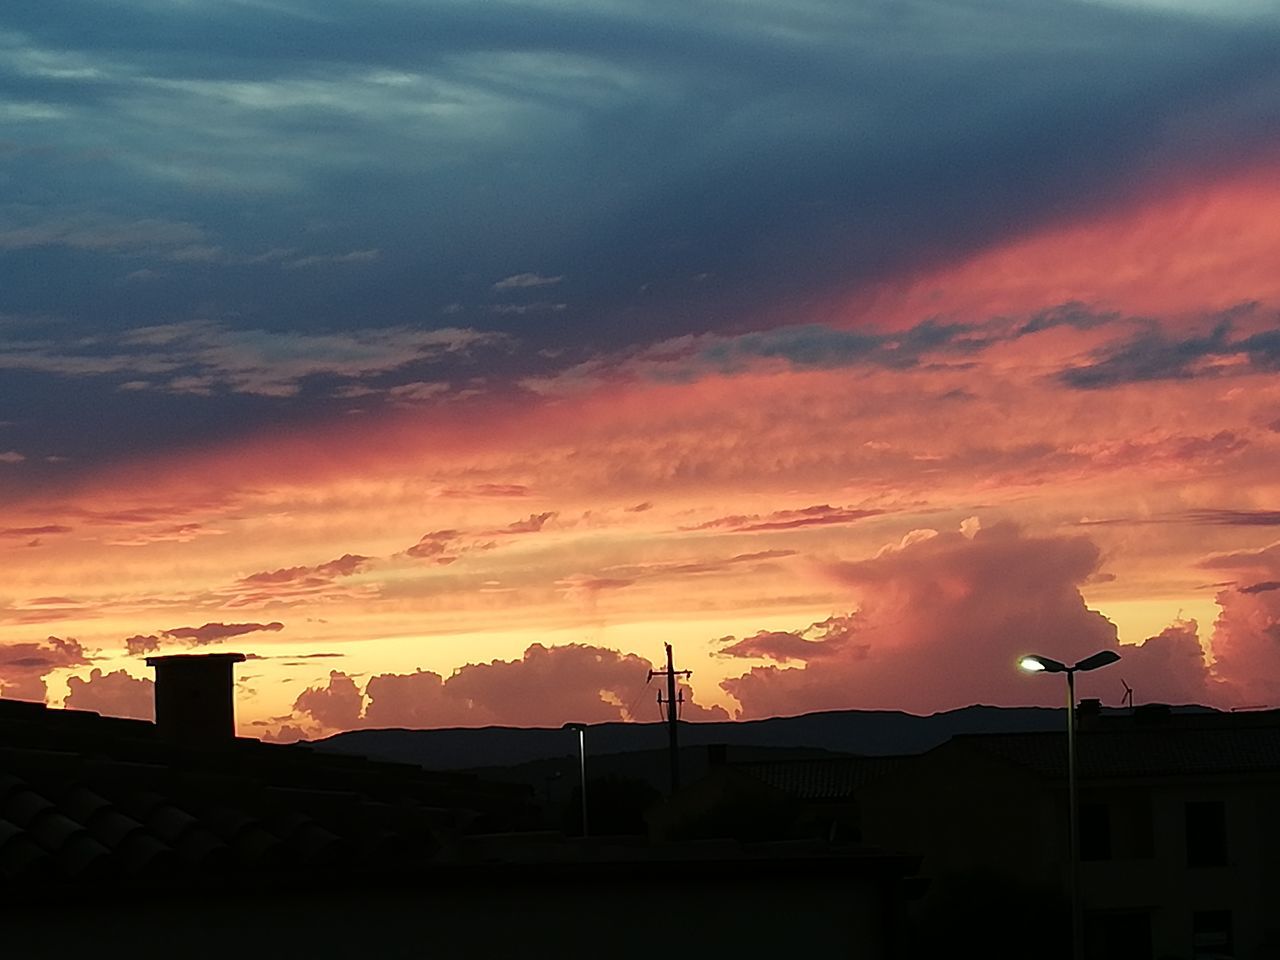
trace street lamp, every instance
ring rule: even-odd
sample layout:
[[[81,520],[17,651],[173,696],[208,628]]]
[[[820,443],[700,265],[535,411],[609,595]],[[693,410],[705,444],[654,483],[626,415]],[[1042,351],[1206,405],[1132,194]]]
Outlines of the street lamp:
[[[587,787],[585,757],[585,735],[586,725],[579,723],[571,722],[563,725],[562,730],[577,731],[578,737],[580,768],[581,823],[582,827],[582,834],[584,838],[588,836],[588,820]]]
[[[1073,957],[1077,960],[1083,959],[1082,917],[1080,900],[1076,766],[1075,725],[1075,672],[1094,670],[1118,661],[1119,654],[1109,649],[1094,654],[1071,666],[1054,659],[1038,655],[1026,655],[1019,660],[1019,667],[1029,672],[1065,673],[1067,678],[1068,785],[1069,805],[1069,868]]]

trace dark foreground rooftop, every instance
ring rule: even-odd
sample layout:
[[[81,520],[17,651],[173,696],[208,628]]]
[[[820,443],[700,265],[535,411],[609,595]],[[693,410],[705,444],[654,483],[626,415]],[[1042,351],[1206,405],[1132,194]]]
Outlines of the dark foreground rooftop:
[[[431,773],[414,766],[315,752],[305,746],[269,744],[235,737],[216,744],[178,744],[162,738],[152,723],[104,717],[91,712],[55,710],[34,703],[0,700],[0,887],[7,895],[43,887],[103,882],[115,878],[217,882],[295,874],[347,876],[355,869],[383,874],[416,869],[467,833],[528,827],[534,814],[526,788],[481,782],[465,775]]]

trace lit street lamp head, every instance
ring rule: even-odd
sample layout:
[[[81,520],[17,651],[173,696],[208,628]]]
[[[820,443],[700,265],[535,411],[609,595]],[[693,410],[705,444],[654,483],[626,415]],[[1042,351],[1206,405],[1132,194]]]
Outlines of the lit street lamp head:
[[[1061,672],[1074,673],[1080,671],[1090,671],[1114,663],[1120,659],[1120,654],[1110,650],[1105,650],[1094,654],[1070,666],[1051,658],[1038,655],[1028,655],[1021,658],[1019,662],[1020,669],[1030,672],[1045,672],[1056,673]]]
[[[1030,672],[1065,672],[1068,668],[1061,662],[1047,657],[1036,655],[1028,655],[1020,658],[1019,665],[1023,670]]]

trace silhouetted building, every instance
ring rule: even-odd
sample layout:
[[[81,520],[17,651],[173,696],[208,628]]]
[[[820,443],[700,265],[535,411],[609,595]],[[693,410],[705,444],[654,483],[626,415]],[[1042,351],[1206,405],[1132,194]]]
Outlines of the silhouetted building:
[[[648,957],[674,935],[685,952],[703,956],[783,954],[877,959],[893,956],[899,916],[918,860],[823,842],[652,844],[644,840],[575,840],[531,829],[537,817],[529,787],[481,781],[473,777],[229,736],[225,693],[235,658],[158,660],[157,699],[187,689],[190,701],[157,708],[177,728],[28,703],[0,700],[0,940],[8,956],[249,957]],[[673,931],[653,925],[666,910],[675,910]],[[206,704],[210,717],[189,710],[192,704]]]
[[[901,765],[906,758],[843,756],[731,762],[723,745],[713,745],[707,774],[683,788],[667,802],[648,813],[651,835],[658,839],[699,839],[730,838],[750,840],[815,838],[848,844],[862,840],[856,795],[868,784]]]
[[[1085,715],[1077,742],[1082,896],[1088,957],[1136,960],[1280,957],[1280,770],[1280,712],[1175,714],[1158,707],[1140,708],[1129,716]],[[1051,956],[1065,948],[1067,858],[1066,733],[957,736],[868,785],[858,794],[864,836],[872,841],[923,854],[923,872],[932,880],[917,929],[979,940],[987,956]],[[938,945],[926,939],[921,955]]]

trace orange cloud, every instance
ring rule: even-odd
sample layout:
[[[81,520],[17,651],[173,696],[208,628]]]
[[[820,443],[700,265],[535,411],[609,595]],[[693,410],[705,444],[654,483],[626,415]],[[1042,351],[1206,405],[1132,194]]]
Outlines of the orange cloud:
[[[847,316],[879,325],[906,326],[930,316],[981,318],[1024,314],[1076,300],[1136,313],[1178,315],[1196,311],[1225,309],[1243,301],[1280,302],[1280,222],[1259,212],[1280,210],[1280,166],[1268,165],[1212,179],[1156,184],[1132,200],[1100,215],[1060,222],[987,251],[956,265],[888,284],[849,303]]]
[[[134,678],[122,670],[105,673],[95,667],[87,680],[73,676],[67,680],[69,692],[64,705],[69,709],[90,710],[105,715],[147,720],[154,720],[154,685],[152,680]]]
[[[350,676],[333,670],[325,687],[307,688],[294,704],[296,714],[330,729],[348,729],[358,726],[417,728],[484,725],[558,726],[570,720],[592,723],[630,719],[626,703],[635,704],[646,692],[646,679],[654,665],[643,657],[580,643],[553,647],[534,644],[517,660],[467,664],[446,678],[435,672],[419,670],[410,674],[381,674],[370,678],[362,694]],[[686,688],[685,719],[728,719],[723,709],[699,706]]]

